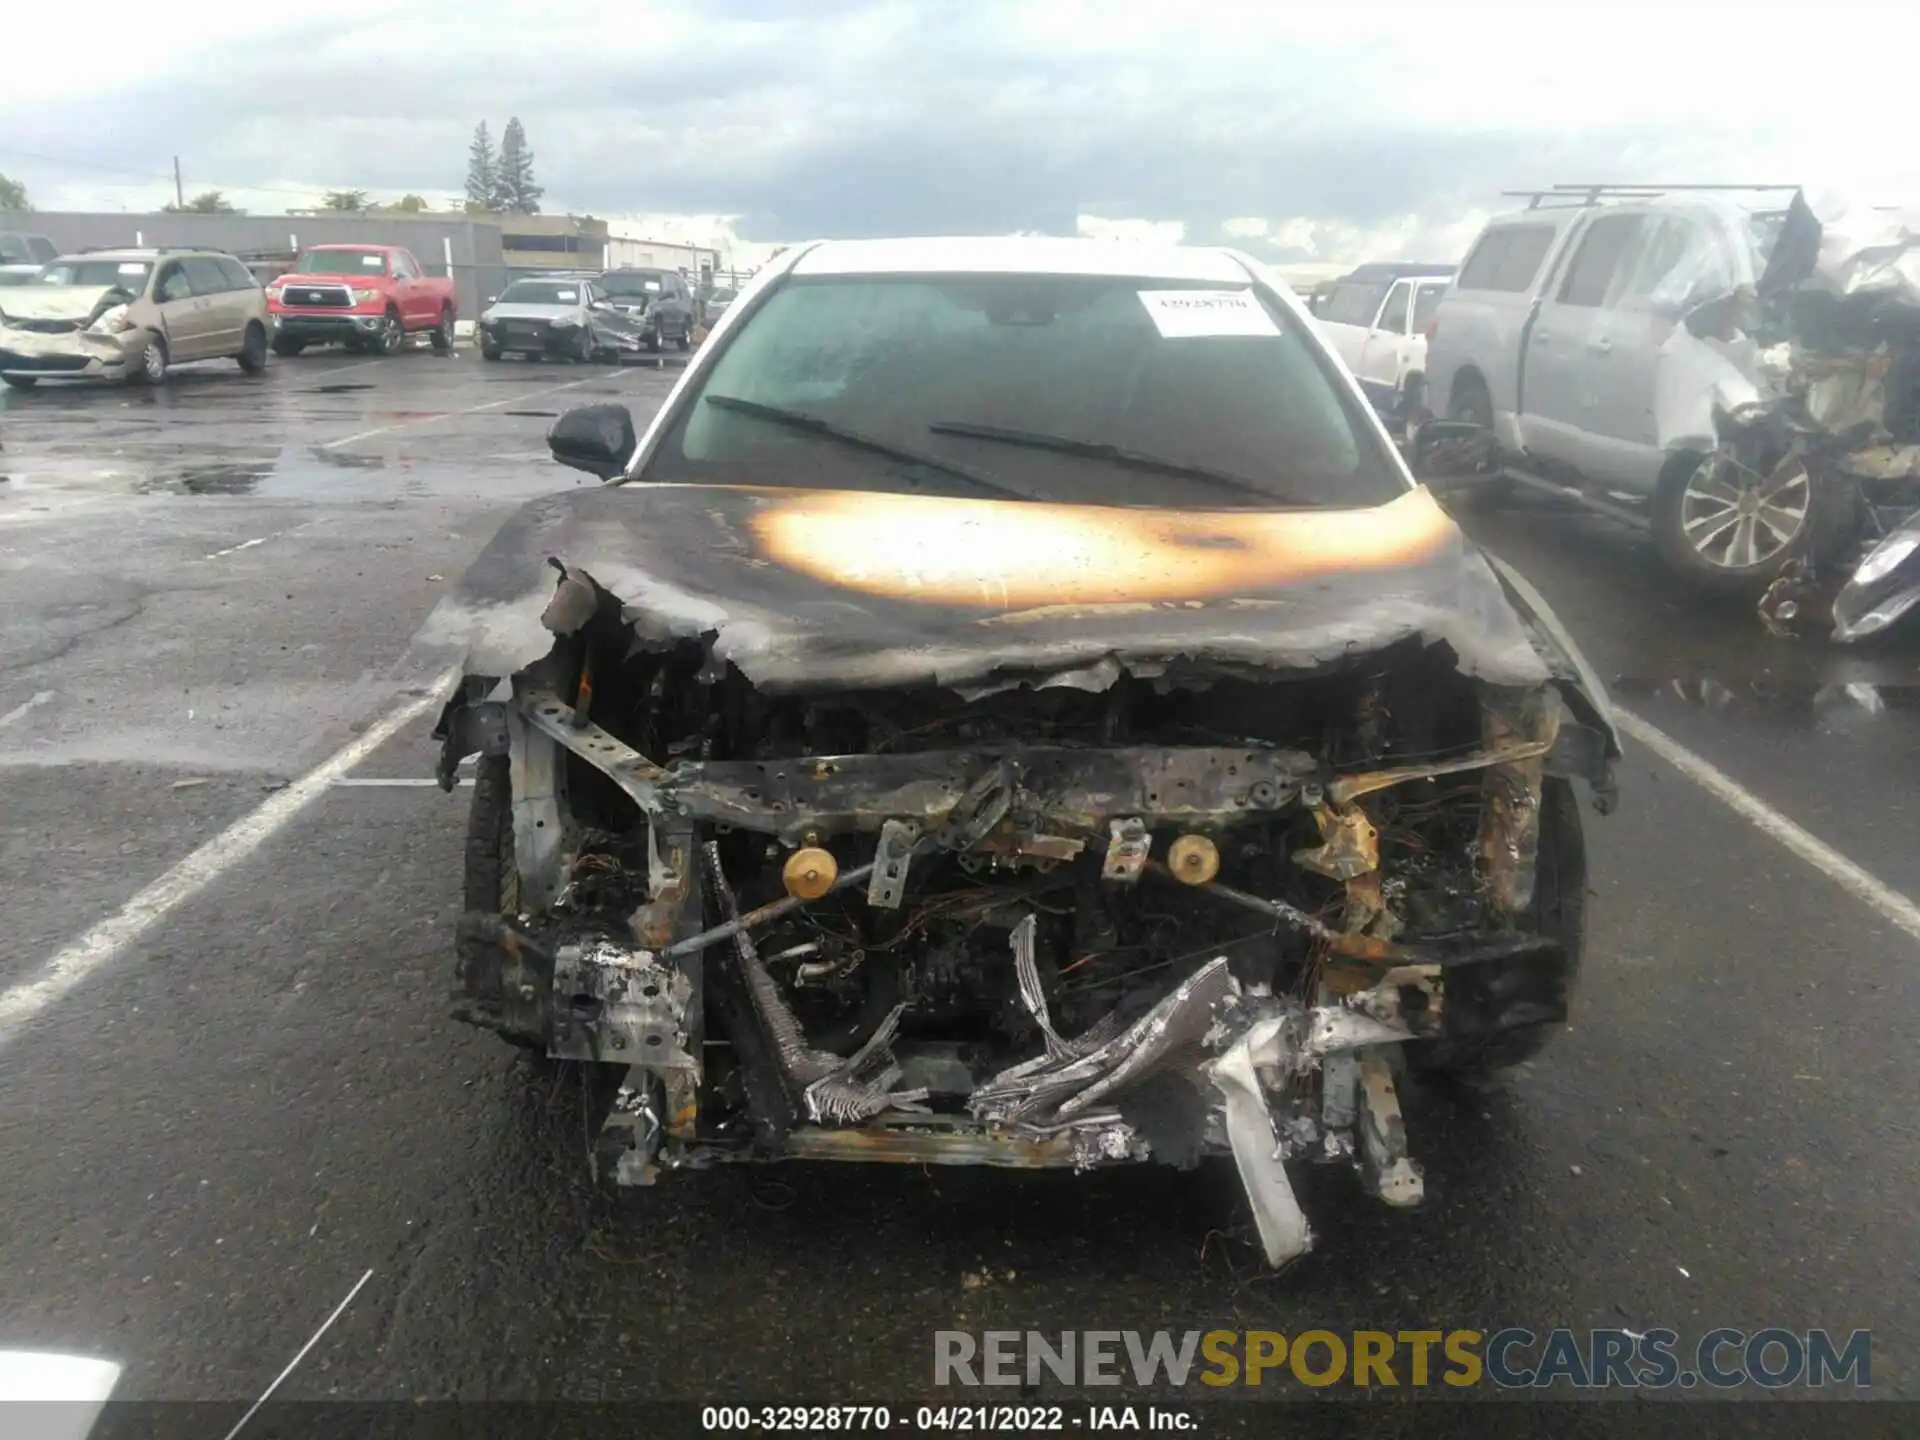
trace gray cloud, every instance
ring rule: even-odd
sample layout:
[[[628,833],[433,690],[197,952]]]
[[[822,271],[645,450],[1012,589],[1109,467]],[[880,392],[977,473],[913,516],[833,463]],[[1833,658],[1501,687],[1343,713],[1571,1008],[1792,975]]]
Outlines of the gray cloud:
[[[697,9],[698,29],[677,32],[639,12],[582,32],[525,24],[423,27],[421,45],[328,21],[302,21],[119,88],[109,109],[89,91],[26,108],[0,100],[0,131],[23,152],[71,159],[75,178],[105,166],[159,175],[177,148],[200,185],[267,185],[288,177],[316,185],[447,194],[461,189],[468,135],[482,117],[498,132],[511,113],[525,121],[551,207],[598,213],[689,211],[740,214],[742,234],[768,239],[920,232],[1071,231],[1077,211],[1186,222],[1190,237],[1211,239],[1231,216],[1308,217],[1362,227],[1409,214],[1442,216],[1493,203],[1501,186],[1684,166],[1713,141],[1696,130],[1676,139],[1652,123],[1557,133],[1550,124],[1452,130],[1422,125],[1417,102],[1385,118],[1342,103],[1327,55],[1271,54],[1192,72],[1177,53],[1020,44],[995,4],[844,0],[716,0]],[[129,133],[128,115],[165,116],[150,134]]]

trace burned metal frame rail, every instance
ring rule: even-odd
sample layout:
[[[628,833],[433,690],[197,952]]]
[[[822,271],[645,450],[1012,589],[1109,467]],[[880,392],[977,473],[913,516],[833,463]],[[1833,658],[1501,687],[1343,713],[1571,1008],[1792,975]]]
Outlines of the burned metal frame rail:
[[[1023,826],[1097,834],[1112,817],[1138,817],[1147,824],[1232,825],[1279,810],[1321,776],[1321,762],[1304,752],[1252,747],[1146,746],[1142,747],[992,746],[955,750],[687,763],[663,769],[598,725],[575,723],[573,706],[551,690],[528,688],[516,700],[529,725],[608,776],[645,814],[727,825],[796,841],[805,836],[878,831],[888,819],[930,824],[946,819],[998,775]],[[1329,793],[1347,799],[1405,781],[1490,767],[1543,754],[1551,740],[1500,744],[1443,761],[1330,779]]]
[[[1016,746],[947,751],[688,763],[663,769],[595,723],[575,724],[573,706],[551,690],[528,688],[516,700],[529,725],[604,773],[646,813],[721,824],[784,837],[878,830],[888,818],[938,822],[999,771],[1007,788],[1028,798],[1023,808],[1038,822],[1091,832],[1114,815],[1140,816],[1150,823],[1231,823],[1282,808],[1320,771],[1319,762],[1303,752],[1249,747],[1122,747]]]

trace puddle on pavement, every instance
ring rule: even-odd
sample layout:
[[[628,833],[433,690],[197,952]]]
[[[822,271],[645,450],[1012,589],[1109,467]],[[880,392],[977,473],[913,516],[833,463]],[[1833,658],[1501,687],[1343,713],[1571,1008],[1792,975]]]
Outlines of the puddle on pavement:
[[[578,482],[544,456],[478,457],[468,460],[418,459],[366,451],[349,452],[302,445],[250,451],[236,450],[210,458],[205,451],[148,464],[127,464],[84,454],[23,457],[0,475],[0,518],[66,504],[127,498],[186,497],[245,497],[263,500],[386,501],[441,496],[516,498],[567,488]]]
[[[332,384],[322,384],[301,393],[328,395],[371,390],[376,387],[371,383],[343,382]]]

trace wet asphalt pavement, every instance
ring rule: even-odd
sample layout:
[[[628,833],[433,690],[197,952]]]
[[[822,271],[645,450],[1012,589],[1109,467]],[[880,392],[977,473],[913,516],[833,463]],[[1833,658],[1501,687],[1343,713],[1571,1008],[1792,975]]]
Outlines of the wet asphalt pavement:
[[[588,1186],[574,1094],[444,1015],[466,798],[424,786],[334,785],[77,987],[0,1037],[0,1344],[106,1355],[126,1365],[121,1397],[229,1399],[255,1396],[369,1267],[375,1277],[281,1393],[291,1397],[908,1401],[929,1396],[934,1330],[1660,1327],[1872,1328],[1874,1394],[1920,1400],[1920,1127],[1914,1117],[1920,944],[1664,761],[1633,746],[1615,816],[1589,815],[1591,948],[1574,1026],[1541,1060],[1495,1088],[1410,1093],[1411,1142],[1429,1177],[1426,1209],[1393,1213],[1330,1172],[1304,1179],[1321,1246],[1284,1277],[1263,1274],[1230,1167],[1075,1176],[803,1165],[687,1176],[614,1204]],[[643,416],[665,395],[672,373],[481,361],[465,348],[372,361],[320,351],[248,379],[230,365],[183,367],[161,391],[57,389],[0,396],[0,994],[11,990],[200,845],[346,745],[431,678],[407,645],[437,597],[517,502],[577,480],[545,458],[543,430],[569,404],[620,398]],[[1625,705],[1897,890],[1920,896],[1914,644],[1857,654],[1767,637],[1747,612],[1702,610],[1625,527],[1529,500],[1473,518],[1473,529],[1545,591]],[[427,717],[373,750],[350,779],[425,779],[434,760]]]

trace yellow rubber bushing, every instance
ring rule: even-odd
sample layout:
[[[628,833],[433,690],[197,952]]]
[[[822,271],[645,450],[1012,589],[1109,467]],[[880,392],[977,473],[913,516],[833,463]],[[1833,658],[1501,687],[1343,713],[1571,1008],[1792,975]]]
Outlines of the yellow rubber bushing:
[[[1167,867],[1176,878],[1189,885],[1201,885],[1212,881],[1219,872],[1220,860],[1218,848],[1210,838],[1196,834],[1185,834],[1175,840],[1168,851]]]
[[[831,852],[817,846],[806,846],[795,851],[784,864],[782,874],[784,887],[790,896],[803,900],[815,900],[826,894],[833,887],[838,875],[837,862]]]

